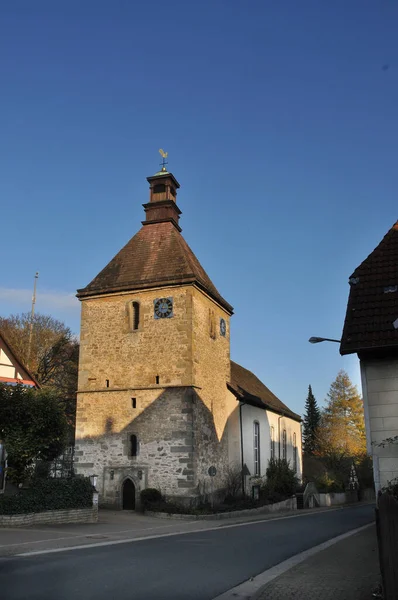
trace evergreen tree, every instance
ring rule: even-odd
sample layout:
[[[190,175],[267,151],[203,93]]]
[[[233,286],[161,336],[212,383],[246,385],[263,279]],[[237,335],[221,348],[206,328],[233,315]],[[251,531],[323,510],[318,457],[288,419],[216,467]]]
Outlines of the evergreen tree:
[[[333,456],[358,458],[366,455],[366,442],[364,416],[362,400],[357,389],[351,382],[347,373],[341,369],[329,390],[327,404],[322,413],[317,435],[317,454],[324,457]]]
[[[317,402],[312,391],[311,385],[309,385],[308,394],[305,405],[305,411],[303,427],[303,446],[305,454],[314,454],[316,447],[316,437],[321,415]]]

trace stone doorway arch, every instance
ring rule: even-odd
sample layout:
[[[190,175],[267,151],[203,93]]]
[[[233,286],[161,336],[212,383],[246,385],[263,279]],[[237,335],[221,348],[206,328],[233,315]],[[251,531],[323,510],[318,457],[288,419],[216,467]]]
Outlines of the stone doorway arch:
[[[122,488],[122,506],[123,510],[135,510],[136,500],[136,490],[135,486],[133,482],[130,478],[126,478],[123,483]]]

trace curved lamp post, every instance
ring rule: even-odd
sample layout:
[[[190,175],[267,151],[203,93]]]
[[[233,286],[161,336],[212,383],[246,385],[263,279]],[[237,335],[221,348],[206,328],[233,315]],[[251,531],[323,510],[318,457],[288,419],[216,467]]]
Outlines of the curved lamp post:
[[[341,343],[341,340],[334,339],[321,337],[310,337],[308,341],[313,344],[314,344],[326,341],[332,342]]]

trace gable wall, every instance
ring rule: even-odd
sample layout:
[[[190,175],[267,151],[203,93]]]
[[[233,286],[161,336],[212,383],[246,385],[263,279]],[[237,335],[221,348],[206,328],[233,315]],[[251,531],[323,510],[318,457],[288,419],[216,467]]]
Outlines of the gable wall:
[[[28,380],[32,379],[23,368],[22,366],[9,351],[6,345],[0,337],[0,377],[8,378],[12,379],[13,378]]]

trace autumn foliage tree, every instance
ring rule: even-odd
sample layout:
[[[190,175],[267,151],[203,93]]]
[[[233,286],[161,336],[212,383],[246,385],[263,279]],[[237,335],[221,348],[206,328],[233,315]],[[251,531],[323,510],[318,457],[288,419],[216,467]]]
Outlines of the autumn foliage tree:
[[[73,427],[77,386],[78,368],[79,344],[69,328],[62,322],[50,316],[38,313],[34,316],[32,324],[30,312],[16,315],[11,315],[6,318],[0,316],[0,330],[15,351],[18,356],[35,377],[42,388],[54,391],[63,404],[71,425]],[[31,324],[32,326],[32,334],[30,342]]]
[[[43,362],[47,362],[50,354],[54,360],[54,348],[59,347],[60,339],[72,344],[73,340],[73,336],[70,329],[62,322],[49,315],[45,315],[38,313],[35,314],[32,322],[30,313],[20,313],[22,314],[11,315],[7,317],[0,317],[0,330],[5,336],[7,340],[18,356],[22,361],[35,376],[42,379],[39,383],[46,385],[48,381],[49,369]],[[57,360],[57,371],[63,363]],[[30,341],[30,332],[32,328],[31,344]]]
[[[321,456],[345,456],[357,458],[362,458],[366,453],[366,441],[364,415],[362,399],[357,389],[351,382],[347,373],[341,370],[332,384],[328,393],[327,405],[322,412],[319,426],[317,432],[317,453]]]

